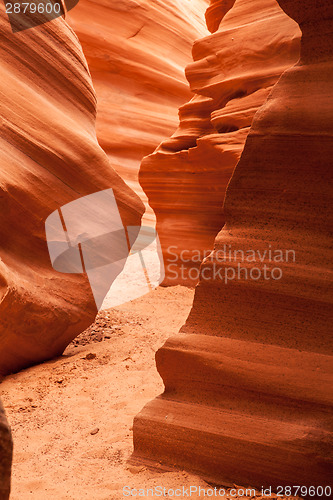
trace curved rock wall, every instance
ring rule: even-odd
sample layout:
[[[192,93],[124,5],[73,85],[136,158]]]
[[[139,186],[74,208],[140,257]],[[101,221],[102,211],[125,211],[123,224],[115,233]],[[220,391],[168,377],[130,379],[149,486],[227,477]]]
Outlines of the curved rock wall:
[[[154,153],[143,160],[140,171],[140,182],[157,217],[157,228],[163,249],[166,268],[165,284],[179,284],[194,285],[198,280],[200,263],[213,247],[214,240],[225,219],[222,209],[225,190],[235,166],[240,156],[255,113],[265,100],[283,71],[298,60],[300,31],[296,23],[283,13],[275,0],[258,0],[250,3],[246,0],[212,2],[206,14],[207,26],[215,33],[195,43],[193,49],[194,62],[187,67],[186,73],[191,89],[195,94],[193,99],[179,109],[180,124],[178,129],[170,139],[164,141]]]
[[[12,454],[13,448],[11,432],[8,424],[2,404],[0,399],[0,499],[5,500],[9,499],[11,476]]]
[[[242,155],[228,187],[224,205],[226,224],[216,239],[214,251],[202,264],[199,283],[190,315],[180,334],[168,340],[156,356],[157,367],[165,385],[165,392],[153,402],[149,403],[134,420],[134,459],[150,463],[160,463],[196,472],[215,483],[273,487],[292,485],[316,486],[327,485],[333,465],[331,416],[333,403],[332,336],[332,288],[333,282],[331,240],[332,216],[333,98],[333,8],[330,0],[280,1],[281,6],[300,23],[303,34],[300,62],[284,73],[267,100],[256,115]]]
[[[0,374],[4,374],[61,354],[68,343],[94,320],[96,309],[88,281],[84,275],[58,273],[52,269],[45,239],[45,220],[52,212],[70,201],[101,190],[113,188],[124,225],[139,225],[144,207],[140,201],[111,167],[108,158],[97,143],[95,131],[96,100],[87,65],[77,38],[62,18],[32,29],[16,33],[12,33],[3,2],[0,7],[0,62],[1,74],[0,89],[2,97],[0,104],[1,130],[0,215],[0,239],[1,245],[0,280]]]
[[[140,163],[143,157],[152,152],[163,139],[174,132],[177,126],[177,111],[180,105],[189,100],[191,95],[184,73],[184,68],[191,59],[191,51],[194,40],[208,34],[204,21],[204,13],[208,0],[197,0],[189,2],[181,0],[124,0],[120,1],[80,0],[79,4],[69,12],[66,18],[80,39],[89,67],[98,99],[97,126],[97,135],[99,142],[108,155],[115,169],[139,195],[143,195],[137,180]],[[153,215],[149,209],[148,220],[152,221]]]

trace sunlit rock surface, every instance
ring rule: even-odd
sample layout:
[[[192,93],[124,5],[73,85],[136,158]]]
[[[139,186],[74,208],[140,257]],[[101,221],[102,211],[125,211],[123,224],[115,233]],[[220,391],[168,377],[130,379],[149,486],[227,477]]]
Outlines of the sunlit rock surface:
[[[191,51],[194,40],[208,34],[204,19],[204,13],[208,4],[208,0],[126,0],[111,2],[107,0],[80,0],[79,4],[69,12],[66,18],[80,39],[89,67],[98,99],[97,110],[97,135],[99,142],[108,155],[113,165],[117,171],[139,195],[144,197],[137,180],[140,163],[143,157],[153,151],[163,139],[174,132],[178,125],[177,111],[180,106],[190,99],[191,94],[183,71],[191,59]],[[151,209],[145,217],[151,224],[154,218]]]
[[[228,187],[224,205],[226,223],[216,239],[214,252],[203,262],[192,311],[181,333],[169,339],[156,355],[157,367],[165,385],[165,392],[145,407],[134,421],[134,461],[189,470],[216,484],[231,484],[270,488],[281,494],[281,486],[302,485],[308,487],[303,497],[322,496],[320,486],[328,484],[333,465],[331,416],[333,403],[332,336],[332,262],[331,239],[332,218],[333,94],[333,7],[331,1],[306,1],[280,0],[280,5],[300,24],[303,34],[300,61],[284,73],[255,117],[245,148]],[[251,46],[251,38],[243,47]],[[246,3],[253,8],[256,2]]]
[[[299,27],[280,8],[275,0],[238,1],[212,2],[206,14],[208,27],[215,33],[196,42],[193,48],[193,63],[187,66],[186,73],[191,89],[195,94],[194,98],[180,108],[180,126],[171,138],[164,141],[154,153],[143,160],[140,172],[140,181],[156,214],[158,231],[162,244],[166,267],[166,284],[180,284],[194,285],[198,280],[200,263],[213,247],[214,239],[225,220],[222,208],[226,188],[234,168],[240,156],[255,113],[264,102],[283,71],[297,61],[299,54]]]
[[[95,131],[96,98],[87,66],[77,37],[62,18],[26,31],[13,33],[5,12],[5,5],[0,3],[0,48],[1,90],[0,115],[1,119],[0,230],[1,257],[0,262],[0,374],[8,373],[61,354],[68,343],[92,322],[97,312],[89,284],[84,274],[63,274],[52,269],[45,238],[45,220],[55,210],[73,200],[98,191],[113,188],[124,225],[139,225],[143,210],[143,204],[112,168],[108,158],[98,144]]]

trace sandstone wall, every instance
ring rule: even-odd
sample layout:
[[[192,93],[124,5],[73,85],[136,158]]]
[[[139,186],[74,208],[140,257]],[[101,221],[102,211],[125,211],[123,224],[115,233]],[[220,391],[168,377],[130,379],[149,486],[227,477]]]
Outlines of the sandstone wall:
[[[181,0],[126,0],[111,2],[107,0],[80,0],[79,4],[69,12],[66,18],[80,39],[89,67],[98,98],[97,135],[100,144],[109,157],[115,169],[140,196],[144,196],[137,180],[140,163],[143,157],[153,151],[163,139],[174,132],[177,126],[177,111],[180,105],[189,100],[192,95],[185,78],[184,69],[191,59],[191,51],[194,40],[206,36],[208,32],[204,20],[204,12],[207,6],[207,0],[193,0],[189,2]],[[145,216],[147,222],[152,223],[154,218],[151,209]]]
[[[13,447],[11,434],[10,430],[4,411],[1,400],[0,401],[0,500],[9,500],[10,487],[12,456],[12,449]]]
[[[96,98],[86,62],[77,37],[62,18],[29,30],[13,33],[5,12],[5,5],[0,3],[0,64],[1,74],[0,89],[2,97],[0,104],[1,129],[0,216],[0,239],[1,249],[0,272],[0,375],[61,354],[68,343],[94,320],[96,309],[88,281],[84,275],[58,273],[52,269],[45,238],[45,220],[52,212],[68,202],[103,189],[114,188],[124,225],[139,225],[143,210],[141,202],[112,168],[108,158],[98,144],[95,131]]]
[[[273,487],[292,485],[317,486],[328,484],[333,463],[331,418],[333,402],[332,385],[332,267],[331,234],[332,222],[333,92],[333,7],[330,1],[306,1],[280,0],[280,5],[300,24],[303,34],[300,61],[284,73],[267,100],[256,115],[242,155],[229,184],[224,205],[226,223],[216,240],[214,252],[203,262],[192,311],[180,334],[169,339],[156,355],[157,368],[165,383],[165,392],[145,407],[134,421],[134,460],[190,470],[215,483]],[[256,260],[243,258],[249,250],[256,252]],[[279,268],[282,273],[272,274],[272,267]],[[266,276],[264,266],[271,270]],[[243,269],[238,276],[238,265]],[[229,248],[238,252],[229,254]]]
[[[300,29],[280,8],[275,0],[258,0],[251,2],[245,0],[212,2],[206,14],[207,24],[213,34],[196,42],[193,47],[193,62],[187,66],[186,75],[195,97],[179,109],[180,122],[179,128],[171,138],[164,141],[154,153],[143,160],[140,171],[140,182],[157,217],[157,229],[162,243],[166,268],[166,284],[180,284],[194,285],[198,280],[198,268],[203,258],[213,247],[214,239],[225,220],[222,208],[226,188],[234,168],[240,156],[255,113],[264,102],[283,71],[298,60]]]

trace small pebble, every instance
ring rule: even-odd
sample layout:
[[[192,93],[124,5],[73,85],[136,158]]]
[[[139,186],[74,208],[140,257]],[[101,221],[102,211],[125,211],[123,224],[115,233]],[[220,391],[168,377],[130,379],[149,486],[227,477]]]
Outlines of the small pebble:
[[[146,470],[146,467],[142,466],[133,466],[135,465],[127,467],[127,470],[134,474],[137,474]]]
[[[88,353],[85,357],[84,359],[88,360],[92,360],[96,358],[96,354],[94,353]]]

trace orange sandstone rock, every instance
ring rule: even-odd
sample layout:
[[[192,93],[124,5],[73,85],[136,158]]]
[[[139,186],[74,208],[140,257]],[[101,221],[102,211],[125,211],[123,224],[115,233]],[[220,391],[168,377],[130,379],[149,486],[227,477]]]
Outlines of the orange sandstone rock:
[[[332,263],[331,242],[332,216],[333,98],[333,8],[330,0],[308,1],[279,0],[280,5],[300,24],[303,34],[300,61],[284,73],[267,100],[256,115],[242,155],[229,184],[224,205],[226,223],[216,240],[214,251],[202,264],[199,284],[191,313],[180,334],[169,339],[156,355],[157,366],[165,385],[165,392],[145,407],[134,421],[135,459],[149,463],[159,462],[198,473],[208,480],[220,484],[238,484],[277,489],[282,486],[302,485],[308,488],[301,496],[321,498],[321,490],[315,488],[329,484],[333,464],[331,415],[333,403],[332,336]]]
[[[77,38],[62,18],[32,29],[16,33],[12,33],[3,2],[0,6],[0,44],[1,92],[0,115],[1,119],[0,228],[1,257],[0,262],[0,374],[5,374],[61,354],[68,343],[94,320],[96,308],[88,282],[84,274],[62,274],[52,269],[45,238],[45,220],[52,212],[70,201],[101,190],[113,188],[124,225],[139,225],[143,210],[142,203],[112,168],[106,155],[97,143],[95,132],[96,99],[86,62]]]
[[[257,0],[253,2],[239,0],[223,2],[213,2],[207,13],[207,25],[215,33],[194,43],[193,52],[194,62],[187,67],[186,74],[195,97],[179,109],[180,124],[178,129],[170,139],[165,140],[155,152],[143,160],[140,172],[140,182],[157,217],[157,228],[163,248],[166,267],[166,284],[195,284],[198,279],[198,270],[201,260],[213,247],[214,239],[225,220],[222,208],[226,188],[234,168],[242,152],[255,112],[264,102],[283,71],[298,60],[300,31],[296,23],[283,13],[275,0]]]
[[[144,196],[137,181],[138,170],[143,156],[151,153],[164,138],[173,133],[177,126],[177,109],[192,97],[184,73],[184,68],[191,59],[191,51],[194,40],[208,34],[204,21],[204,13],[208,0],[177,1],[173,0],[124,0],[111,2],[107,0],[80,0],[79,4],[69,12],[66,18],[80,39],[89,67],[98,98],[97,109],[97,135],[99,142],[109,157],[115,169],[140,196]],[[148,218],[152,220],[153,216],[150,210]]]
[[[0,496],[1,500],[9,500],[11,476],[12,452],[13,448],[11,432],[5,415],[1,400],[0,401]]]

